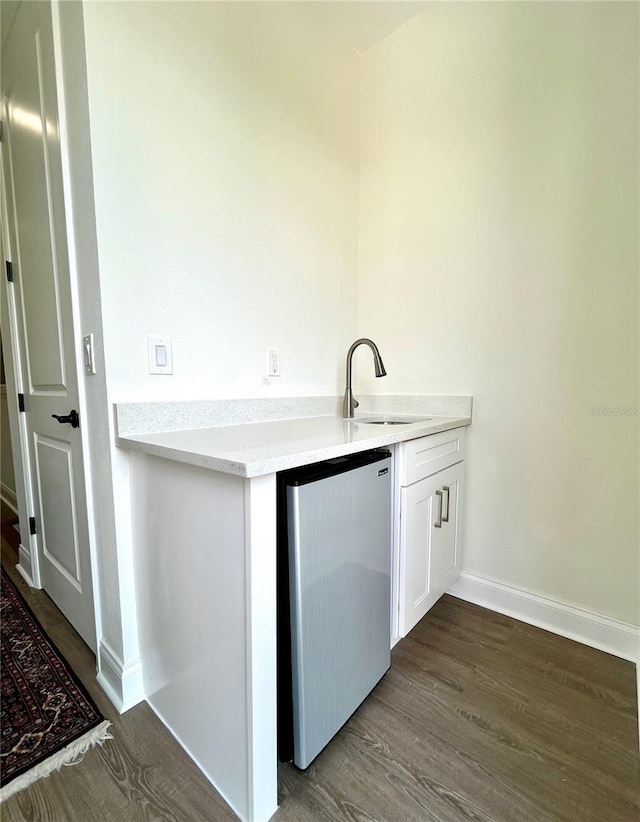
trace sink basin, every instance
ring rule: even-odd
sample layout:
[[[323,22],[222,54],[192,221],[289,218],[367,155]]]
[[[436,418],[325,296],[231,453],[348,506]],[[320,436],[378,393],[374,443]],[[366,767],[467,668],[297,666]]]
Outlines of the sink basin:
[[[401,416],[379,415],[381,416],[362,418],[355,417],[347,421],[351,423],[371,425],[402,425],[428,421],[433,418]]]
[[[374,420],[370,421],[365,421],[364,424],[383,425],[399,425],[408,424],[410,421],[400,420]]]

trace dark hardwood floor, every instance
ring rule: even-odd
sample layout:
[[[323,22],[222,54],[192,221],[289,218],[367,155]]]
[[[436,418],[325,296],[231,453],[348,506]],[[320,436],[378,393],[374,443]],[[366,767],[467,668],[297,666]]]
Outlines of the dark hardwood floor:
[[[305,774],[288,765],[280,765],[280,808],[273,822],[429,822],[456,822],[465,820],[505,822],[629,822],[640,819],[640,776],[638,760],[635,665],[451,597],[444,597],[393,653],[392,668],[368,699]],[[7,800],[2,807],[2,821],[85,822],[108,820],[172,820],[178,822],[232,822],[233,814],[146,705],[140,705],[119,717],[95,681],[95,658],[44,593],[27,589],[14,568],[16,554],[3,538],[1,560],[58,647],[77,672],[108,719],[112,720],[114,739],[90,751],[79,765],[67,767]]]

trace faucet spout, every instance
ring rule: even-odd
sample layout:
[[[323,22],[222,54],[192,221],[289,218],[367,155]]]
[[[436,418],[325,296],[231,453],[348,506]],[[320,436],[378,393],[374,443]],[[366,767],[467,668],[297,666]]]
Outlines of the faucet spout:
[[[367,345],[371,350],[373,354],[374,361],[375,377],[381,377],[386,376],[386,371],[379,351],[376,345],[371,339],[365,338],[359,338],[350,347],[347,354],[346,363],[346,386],[343,404],[343,417],[349,419],[354,417],[354,410],[359,404],[357,400],[353,397],[352,388],[352,364],[353,354],[357,347],[363,344]]]

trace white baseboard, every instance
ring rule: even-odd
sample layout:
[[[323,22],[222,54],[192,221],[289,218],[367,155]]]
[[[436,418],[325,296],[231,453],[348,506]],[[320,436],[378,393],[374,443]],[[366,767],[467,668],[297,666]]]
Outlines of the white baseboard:
[[[0,482],[0,498],[18,517],[18,507],[17,498],[15,492],[4,483]]]
[[[25,581],[30,587],[35,587],[33,579],[33,573],[30,550],[20,543],[18,549],[19,560],[16,569]]]
[[[447,592],[451,595],[577,641],[621,658],[638,663],[638,627],[630,624],[597,614],[548,598],[527,590],[510,586],[487,578],[464,572]]]
[[[98,670],[97,681],[121,715],[145,699],[143,683],[141,660],[139,658],[125,665],[111,648],[104,640],[100,640],[98,652]]]

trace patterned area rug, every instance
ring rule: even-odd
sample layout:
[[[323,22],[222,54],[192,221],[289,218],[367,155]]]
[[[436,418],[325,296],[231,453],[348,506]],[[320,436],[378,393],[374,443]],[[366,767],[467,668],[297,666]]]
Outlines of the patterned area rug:
[[[110,725],[100,713],[91,698],[57,650],[43,632],[27,605],[3,569],[1,575],[1,698],[0,801],[65,765],[74,764],[80,760],[89,748],[112,737],[108,731]]]

